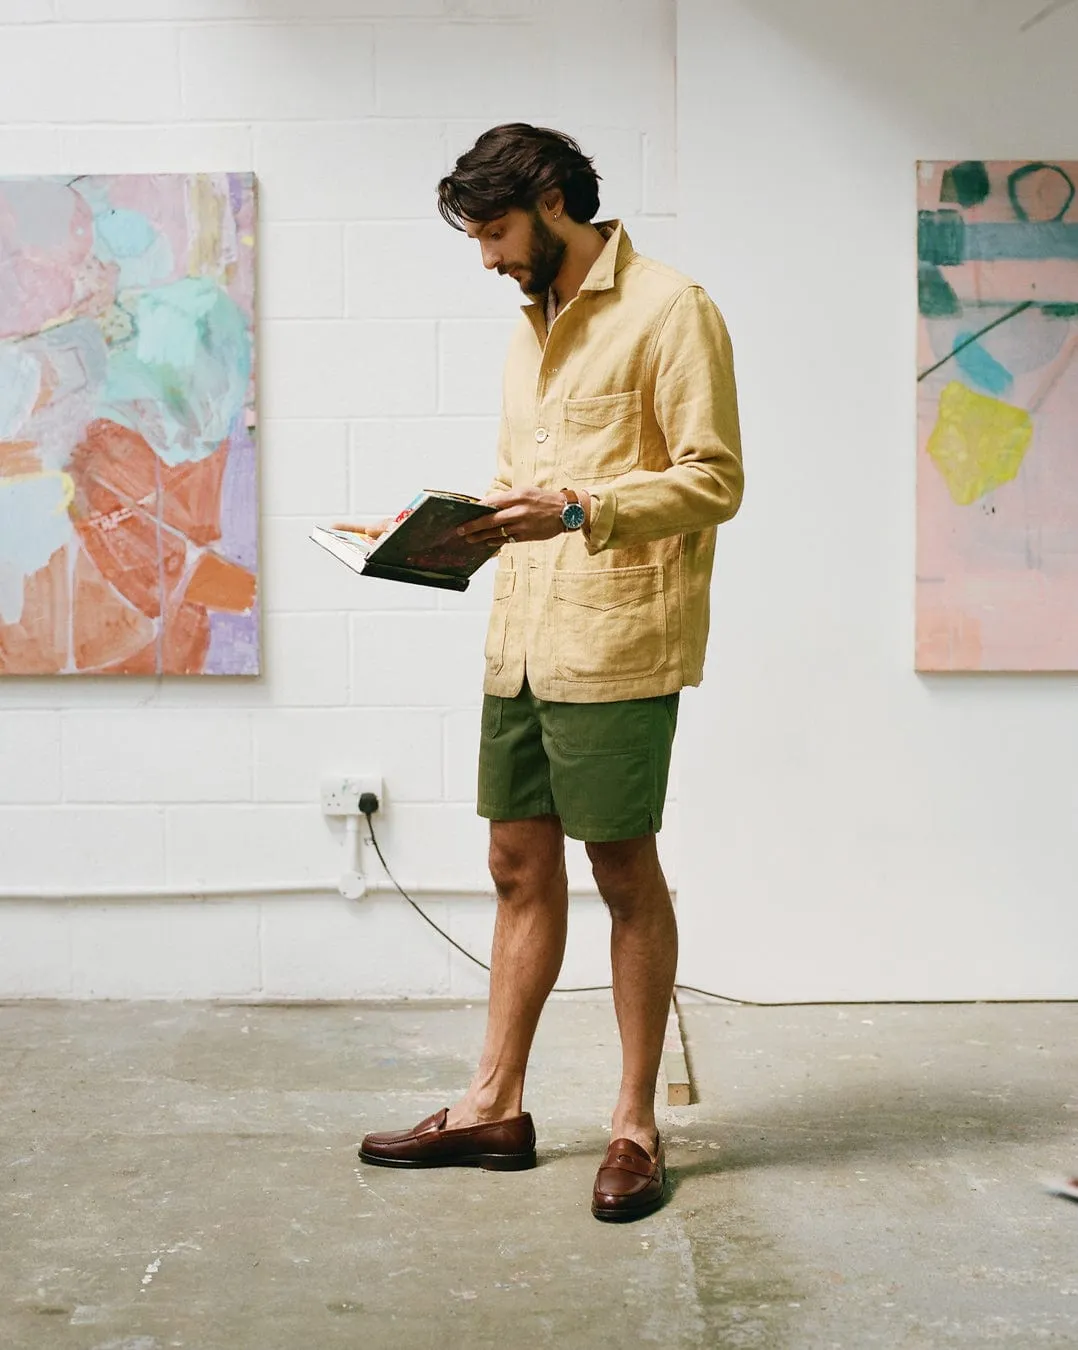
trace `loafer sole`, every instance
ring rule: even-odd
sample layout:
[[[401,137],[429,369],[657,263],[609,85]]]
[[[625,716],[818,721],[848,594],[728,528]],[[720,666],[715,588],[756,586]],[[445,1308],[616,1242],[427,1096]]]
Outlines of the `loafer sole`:
[[[615,1208],[606,1208],[593,1204],[591,1210],[593,1217],[603,1222],[627,1222],[650,1215],[663,1206],[666,1198],[665,1189],[655,1199],[639,1204],[630,1206],[626,1205]]]
[[[420,1159],[398,1159],[366,1153],[361,1149],[358,1154],[361,1160],[371,1165],[405,1169],[423,1169],[457,1167],[474,1167],[492,1171],[517,1171],[533,1169],[538,1163],[535,1151],[523,1154],[477,1154],[459,1157]]]

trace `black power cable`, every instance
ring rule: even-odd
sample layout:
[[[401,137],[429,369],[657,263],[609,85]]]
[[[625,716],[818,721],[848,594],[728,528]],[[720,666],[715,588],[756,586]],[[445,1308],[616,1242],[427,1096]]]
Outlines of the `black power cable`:
[[[695,994],[726,1005],[762,1008],[784,1008],[857,1006],[866,1001],[876,1006],[923,1006],[934,1001],[918,999],[837,1000],[833,999],[765,1002],[733,997],[687,984],[675,983],[674,989]],[[366,818],[371,842],[387,876],[399,893],[431,928],[466,958],[489,974],[491,967],[468,951],[440,928],[403,889],[392,874],[379,846],[374,832],[372,816],[379,808],[378,797],[372,793],[363,793],[360,798],[360,810]],[[1061,1000],[1049,998],[1009,999],[1005,998],[935,1000],[950,1006],[989,1004],[1026,1004],[1055,1003]],[[556,985],[552,992],[567,993],[611,992],[612,984],[563,988]],[[1064,998],[1063,1002],[1076,1002]]]
[[[400,895],[431,928],[456,950],[474,964],[490,974],[491,967],[465,948],[442,929],[403,888],[393,875],[379,845],[374,829],[372,815],[378,808],[377,798],[372,794],[363,793],[360,800],[360,808],[366,819],[371,842],[387,877]],[[751,1006],[769,1006],[727,996],[684,984],[675,984],[675,988],[728,1004]],[[555,986],[552,992],[566,994],[613,991],[611,983],[597,986],[565,987]]]

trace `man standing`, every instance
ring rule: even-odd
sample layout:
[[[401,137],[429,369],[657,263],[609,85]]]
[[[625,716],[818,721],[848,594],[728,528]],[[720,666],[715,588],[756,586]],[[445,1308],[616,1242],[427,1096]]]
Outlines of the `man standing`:
[[[610,1146],[597,1175],[591,1209],[600,1220],[632,1219],[654,1211],[663,1201],[666,1167],[653,1102],[677,960],[676,919],[656,852],[681,687],[701,682],[716,528],[739,509],[743,480],[731,346],[721,315],[701,287],[666,267],[636,254],[620,222],[592,223],[599,209],[598,175],[575,141],[555,131],[514,123],[487,131],[439,185],[439,212],[480,246],[483,265],[515,279],[529,300],[507,356],[496,481],[486,499],[499,510],[464,528],[474,541],[503,540],[488,631],[477,810],[490,820],[490,868],[498,896],[487,1029],[478,1069],[462,1099],[408,1131],[367,1135],[359,1154],[368,1163],[398,1166],[477,1166],[513,1171],[535,1163],[535,1129],[522,1104],[526,1067],[538,1019],[562,964],[568,920],[564,835],[584,840],[597,885],[611,915],[611,961],[623,1065]]]

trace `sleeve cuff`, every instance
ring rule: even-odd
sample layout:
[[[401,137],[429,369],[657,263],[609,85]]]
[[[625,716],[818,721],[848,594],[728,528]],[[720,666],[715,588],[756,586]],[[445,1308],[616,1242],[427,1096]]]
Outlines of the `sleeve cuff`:
[[[593,555],[604,549],[608,544],[614,525],[616,514],[616,496],[613,490],[604,490],[601,496],[589,490],[591,505],[590,527],[584,537],[588,553]]]

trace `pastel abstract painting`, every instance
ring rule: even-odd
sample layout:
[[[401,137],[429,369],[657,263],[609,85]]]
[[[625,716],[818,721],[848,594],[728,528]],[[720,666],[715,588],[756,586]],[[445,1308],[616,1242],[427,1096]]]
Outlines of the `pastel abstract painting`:
[[[922,162],[918,167],[918,410],[916,667],[922,671],[1063,671],[1078,667],[1078,162]]]
[[[255,675],[260,669],[254,373],[255,181],[250,173],[19,178],[0,180],[0,675]]]

